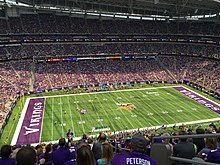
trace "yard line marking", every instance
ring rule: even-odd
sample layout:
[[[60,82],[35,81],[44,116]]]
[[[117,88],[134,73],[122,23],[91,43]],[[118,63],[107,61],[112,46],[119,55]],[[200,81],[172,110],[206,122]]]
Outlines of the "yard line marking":
[[[54,120],[53,122],[54,118],[54,113],[53,115],[54,107],[54,97],[52,100],[52,124],[51,122],[52,126],[52,139],[54,139],[53,136],[54,136],[53,134],[53,130]]]
[[[162,97],[159,95],[163,95],[165,94],[161,93],[157,96],[160,97],[162,99],[166,98],[166,100],[171,100],[172,101],[173,100],[169,99],[171,97],[176,98],[175,96],[171,95],[169,95],[169,97]],[[166,104],[168,104],[172,107],[176,108],[177,107],[170,102],[170,101],[166,101]],[[175,118],[173,118],[173,117],[169,115],[170,118],[172,118],[172,120],[176,122]],[[187,115],[185,113],[181,114],[187,117]],[[182,109],[186,109],[180,105],[177,106],[180,106]],[[195,117],[198,119],[199,119],[197,116]],[[187,105],[188,105],[188,104],[187,103]]]
[[[79,107],[78,103],[76,99],[76,95],[72,95],[74,96],[74,99],[76,103],[75,102],[77,109],[79,112]],[[82,118],[81,113],[80,115],[78,111],[78,114],[80,118],[81,123],[82,122]],[[83,124],[80,125],[82,125],[83,133],[85,133],[85,129]]]
[[[152,117],[159,125],[160,123],[154,116],[153,114]],[[139,114],[145,119],[146,117],[140,112]],[[151,110],[154,111],[154,115],[155,113],[155,111],[153,110],[152,110],[153,109],[148,105],[146,105],[150,108],[148,109],[152,109]],[[133,93],[137,96],[140,96],[136,94],[138,93],[135,92],[131,92]],[[145,100],[141,98],[140,97],[141,101],[145,101]],[[150,99],[148,98],[147,98],[148,100]],[[157,113],[156,112],[156,114],[157,114]]]
[[[83,115],[80,113],[79,112],[80,116],[80,117],[83,116],[82,118],[86,118],[86,120],[82,121],[84,120],[79,121],[78,124],[83,124],[81,125],[85,124],[85,121],[90,121],[90,125],[86,125],[86,127],[89,127],[92,131],[93,124],[94,126],[93,119],[90,114],[87,102],[84,101],[88,100],[84,97],[82,102],[81,100],[81,97],[77,98],[79,99],[81,103],[84,102],[83,107],[82,105],[83,108],[82,109],[85,109],[87,111],[87,115]],[[77,106],[79,102],[79,101],[76,101]],[[78,108],[77,107],[78,111],[81,109]]]
[[[62,137],[64,137],[63,123],[63,119],[62,112],[63,111],[62,108],[62,104],[60,104],[60,109],[61,115],[61,119],[62,123],[61,121],[62,133]],[[60,96],[60,103],[62,103],[62,100]]]
[[[69,97],[67,98],[68,100],[68,105],[70,113],[71,122],[72,126],[72,129],[75,137],[75,135],[74,126],[72,116],[71,107],[70,109],[70,104]]]
[[[190,110],[192,107],[191,107],[183,101],[180,99],[178,100],[183,103],[184,103],[184,104],[187,108],[188,106]],[[170,96],[166,98],[169,100],[172,100],[168,98],[172,97],[175,98],[176,98],[176,97],[172,95],[168,95]],[[200,119],[199,118],[198,116],[191,113],[191,115],[193,115],[196,119]],[[167,103],[171,105],[173,107],[175,107],[175,105],[174,105],[168,101]],[[181,107],[181,109],[186,109],[180,104],[177,105]],[[184,113],[181,114],[187,117],[188,116]],[[159,95],[159,97],[160,97],[160,96]],[[179,98],[179,97],[178,96],[178,98]]]
[[[109,119],[109,122],[113,128],[114,131],[115,129],[115,128],[111,121],[110,120],[109,116],[105,109],[101,103],[98,97],[96,95],[98,102],[99,100],[99,104],[100,104],[102,108],[105,113],[105,116],[106,114],[108,121]]]
[[[111,109],[112,109],[110,104],[109,103],[107,98],[106,100],[103,94],[104,93],[101,93],[103,98],[104,98],[110,108]],[[119,117],[118,116],[113,109],[112,111],[115,117]],[[119,121],[122,126],[124,126],[124,125],[120,119]],[[114,124],[118,125],[117,122]],[[119,127],[120,127],[120,126],[119,125]],[[115,130],[114,129],[114,131],[115,131]]]
[[[95,113],[99,120],[100,118],[100,117],[96,110],[96,108],[93,103],[93,101],[89,101],[90,104],[92,104],[92,109],[94,106],[95,110]],[[92,100],[91,97],[91,95],[88,95],[90,99],[91,100]],[[101,120],[101,126],[103,126],[103,122]]]
[[[161,113],[163,111],[158,105],[153,102],[150,98],[146,97],[149,101],[155,105],[155,107],[156,107],[161,110]],[[168,121],[167,121],[161,114],[160,117],[161,118],[166,122],[163,124],[168,123],[170,122]],[[155,108],[151,108],[150,106],[148,107],[154,111],[154,114],[159,114],[153,109]],[[173,120],[170,116],[169,114],[168,117],[169,117],[174,121],[176,120]],[[143,94],[144,94],[142,91],[140,92]],[[141,100],[143,100],[142,98]],[[157,120],[156,119],[156,121],[157,121]]]

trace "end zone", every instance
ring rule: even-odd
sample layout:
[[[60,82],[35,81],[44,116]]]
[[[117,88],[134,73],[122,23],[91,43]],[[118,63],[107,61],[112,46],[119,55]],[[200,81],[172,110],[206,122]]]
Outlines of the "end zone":
[[[41,131],[42,127],[43,115],[45,103],[45,98],[40,98],[36,99],[27,99],[25,104],[20,118],[14,135],[12,140],[11,145],[20,144],[26,144],[39,143],[40,141]]]
[[[181,86],[176,86],[178,87],[172,87],[176,90],[188,97],[194,100],[200,104],[206,107],[219,114],[220,114],[220,105],[217,103],[197,93],[185,87]]]

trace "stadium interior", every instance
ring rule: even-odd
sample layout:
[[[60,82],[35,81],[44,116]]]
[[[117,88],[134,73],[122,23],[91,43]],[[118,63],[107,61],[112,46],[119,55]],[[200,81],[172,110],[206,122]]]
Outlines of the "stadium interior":
[[[12,117],[14,107],[26,95],[73,88],[85,88],[107,84],[124,84],[128,82],[134,84],[151,84],[156,83],[187,84],[219,101],[220,97],[220,0],[118,0],[42,0],[0,0],[0,141],[0,145],[10,144],[10,138],[1,138],[9,121]],[[160,147],[156,146],[151,152],[158,152],[157,147],[164,152]],[[153,141],[153,137],[148,137],[148,141]],[[153,158],[161,159],[152,153]],[[119,134],[116,139],[120,136],[125,137]],[[119,151],[118,147],[115,152]],[[168,160],[168,156],[164,159]]]

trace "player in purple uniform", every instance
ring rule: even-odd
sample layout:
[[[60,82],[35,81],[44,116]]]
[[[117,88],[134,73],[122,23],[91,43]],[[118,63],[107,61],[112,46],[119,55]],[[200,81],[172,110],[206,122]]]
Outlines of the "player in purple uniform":
[[[71,142],[73,137],[73,132],[69,129],[66,135],[68,140],[68,141],[69,146]]]
[[[143,135],[141,134],[137,134],[133,136],[131,142],[131,148],[130,153],[126,153],[118,154],[115,155],[112,161],[112,165],[156,165],[158,164],[155,160],[148,156],[149,155],[144,154],[146,150],[147,145],[147,141]]]

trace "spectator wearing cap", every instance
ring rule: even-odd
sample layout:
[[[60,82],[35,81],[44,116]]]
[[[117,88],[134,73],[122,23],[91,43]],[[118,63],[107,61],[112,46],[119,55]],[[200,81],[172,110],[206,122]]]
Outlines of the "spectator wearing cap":
[[[1,156],[0,161],[0,165],[15,165],[16,163],[15,159],[11,158],[10,159],[11,150],[11,146],[9,145],[3,145],[1,148],[0,158]]]
[[[59,141],[59,148],[57,150],[52,152],[52,159],[54,163],[54,165],[62,165],[69,160],[69,150],[65,149],[65,145],[66,143],[65,138],[61,138]]]
[[[112,165],[133,165],[144,164],[157,165],[158,163],[153,159],[147,155],[145,154],[147,145],[147,141],[143,135],[138,133],[133,136],[131,142],[131,146],[130,153],[126,153],[118,154],[115,155],[112,161]]]

